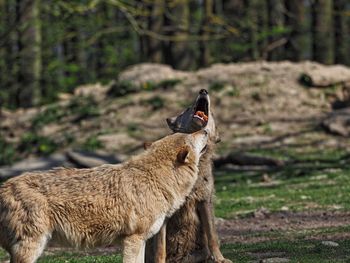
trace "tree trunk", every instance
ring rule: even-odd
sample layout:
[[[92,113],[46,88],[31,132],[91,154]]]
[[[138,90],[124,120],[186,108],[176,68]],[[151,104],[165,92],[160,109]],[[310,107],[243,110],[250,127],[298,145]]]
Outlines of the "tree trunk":
[[[250,57],[252,60],[256,60],[259,58],[258,39],[258,7],[257,9],[258,4],[258,0],[246,0],[245,3],[246,12],[246,16],[248,23],[249,37],[250,53]]]
[[[111,36],[107,34],[101,34],[98,39],[96,43],[96,48],[94,52],[96,56],[95,66],[96,70],[96,78],[101,79],[108,77],[108,70],[110,70],[110,65],[108,65],[108,56],[110,56],[106,50],[112,41],[111,40]],[[106,3],[102,3],[99,7],[95,20],[97,24],[97,29],[101,32],[108,29],[108,28],[112,27],[114,20],[114,15],[116,14],[110,12],[111,10]],[[83,62],[84,56],[81,56],[80,61]],[[78,33],[79,29],[76,29]],[[85,68],[83,64],[81,66]]]
[[[305,6],[303,0],[296,0],[292,1],[286,0],[285,3],[287,12],[285,17],[285,21],[286,27],[290,29],[290,31],[287,42],[285,48],[286,54],[286,58],[293,61],[299,61],[303,59],[303,54],[305,51],[306,42],[305,37]]]
[[[246,3],[247,0],[222,0],[222,7],[224,15],[225,15],[226,19],[232,22],[236,19],[242,19],[244,16],[244,14]]]
[[[176,40],[170,41],[171,57],[171,65],[178,69],[189,69],[193,65],[193,61],[189,47],[188,39],[189,33],[189,4],[188,0],[177,0],[179,1],[172,2],[168,4],[169,8],[169,13],[173,16],[169,19],[170,23],[170,28],[172,37]]]
[[[199,58],[199,66],[202,67],[208,66],[210,63],[211,59],[209,47],[209,42],[210,34],[208,30],[210,26],[210,21],[212,16],[213,8],[213,1],[211,0],[204,0],[203,5],[203,12],[201,25],[200,32],[200,36],[204,38],[203,40],[199,42],[199,49],[200,53]]]
[[[65,71],[66,78],[70,79],[67,85],[67,91],[71,91],[79,84],[84,83],[86,77],[84,73],[85,68],[84,57],[84,50],[82,44],[83,44],[81,32],[80,33],[78,25],[80,21],[76,21],[73,16],[71,23],[67,27],[67,35],[72,35],[63,42],[64,55],[65,59],[66,67],[66,73]],[[101,59],[101,55],[97,52],[100,51],[99,43],[97,42],[94,49],[92,53],[95,57],[95,61],[91,63],[96,66],[90,74],[95,74],[100,73],[100,69],[97,60]],[[75,19],[79,19],[79,17],[75,17]]]
[[[164,13],[165,5],[164,0],[154,0],[152,3],[150,10],[151,10],[151,15],[149,16],[148,27],[150,31],[156,34],[162,34],[162,31],[164,19]],[[160,40],[155,38],[156,37],[148,36],[148,60],[152,62],[161,63],[162,61],[162,44]]]
[[[18,0],[17,4],[19,8],[20,19],[19,40],[19,59],[20,63],[19,68],[19,82],[20,86],[19,99],[19,106],[24,107],[28,107],[39,104],[40,98],[41,65],[41,31],[40,10],[40,0]]]
[[[321,63],[328,64],[333,64],[333,51],[332,25],[332,0],[314,0],[312,7],[312,41],[313,59]]]
[[[4,83],[8,80],[7,79],[5,72],[6,70],[5,57],[6,53],[4,48],[0,46],[0,83],[6,84]],[[6,6],[5,1],[0,1],[0,18],[1,16],[0,23],[0,36],[3,36],[7,27],[6,18],[6,11],[5,13]],[[4,94],[0,91],[0,112],[1,110],[1,106],[2,106],[4,102],[3,98]]]
[[[348,0],[334,0],[334,37],[335,35],[334,42],[334,55],[335,63],[345,64],[349,64],[349,54],[350,56],[349,49],[350,48],[349,41],[349,30],[347,22],[348,22],[348,18],[345,13],[347,6]]]
[[[268,0],[268,20],[269,30],[270,32],[274,32],[278,29],[282,28],[284,25],[284,5],[283,1],[277,0]],[[268,60],[272,60],[274,61],[283,59],[284,51],[282,46],[279,46],[275,48],[268,52]],[[269,44],[272,45],[277,41],[281,39],[281,36],[274,33],[272,33],[272,34],[269,38]]]
[[[257,19],[258,42],[259,58],[263,58],[263,56],[262,52],[267,48],[268,44],[269,23],[268,16],[268,8],[267,1],[265,0],[263,1],[257,1],[256,7],[257,9]]]
[[[14,80],[16,76],[14,69],[14,63],[13,54],[14,56],[13,48],[14,42],[15,44],[14,37],[14,32],[10,32],[6,35],[6,39],[4,41],[4,45],[2,48],[3,52],[1,54],[4,65],[4,67],[1,72],[2,73],[1,84],[7,89],[6,93],[4,90],[1,95],[3,99],[2,104],[11,107],[17,106],[15,104],[15,100],[12,99],[16,97],[17,90],[14,84]],[[10,0],[3,1],[3,8],[4,12],[2,18],[3,18],[2,23],[3,21],[4,28],[3,32],[7,31],[14,22],[13,19],[15,11],[14,9],[14,5],[12,5]]]

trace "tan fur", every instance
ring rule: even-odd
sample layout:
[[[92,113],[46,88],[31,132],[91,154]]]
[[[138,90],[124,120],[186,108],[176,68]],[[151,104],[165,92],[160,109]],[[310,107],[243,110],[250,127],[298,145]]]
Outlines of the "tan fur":
[[[217,246],[211,250],[216,250],[219,248],[219,244],[208,244],[208,238],[205,233],[209,230],[204,229],[201,218],[198,211],[198,207],[201,202],[205,202],[209,205],[211,210],[213,209],[214,184],[214,180],[212,172],[212,157],[214,153],[215,147],[213,140],[208,144],[208,148],[206,152],[201,158],[199,164],[199,175],[192,192],[187,198],[184,204],[169,220],[167,224],[166,245],[167,255],[166,262],[200,262],[213,256],[216,262],[231,262],[223,258],[220,251],[216,255],[212,255],[214,251],[210,251],[210,247]],[[197,253],[196,251],[200,251],[197,257],[193,259],[192,255]],[[213,222],[214,218],[212,217],[207,219]],[[217,236],[213,238],[217,240]],[[211,234],[216,235],[216,233]]]
[[[148,242],[146,253],[148,262],[154,262],[161,263],[163,262],[176,263],[180,262],[185,263],[203,262],[210,258],[214,259],[214,262],[227,263],[232,262],[224,258],[220,250],[218,239],[214,224],[213,205],[213,200],[215,192],[214,187],[214,179],[212,171],[212,160],[215,149],[215,145],[219,138],[216,127],[214,117],[211,110],[209,96],[208,97],[208,111],[209,120],[206,126],[210,136],[206,153],[201,156],[199,164],[199,176],[191,193],[187,198],[183,206],[168,220],[166,230],[166,259],[157,256],[158,251],[162,252],[162,250],[157,248],[159,242],[151,244],[152,241]],[[191,111],[200,97],[204,97],[208,92],[201,90],[194,104],[177,117],[169,118],[168,125],[173,131],[189,133],[193,131],[193,126],[188,115],[193,114],[195,110]],[[156,255],[153,258],[152,254]]]
[[[223,262],[227,263],[231,261],[223,257],[220,251],[219,246],[218,239],[214,225],[213,202],[215,192],[214,187],[214,179],[212,171],[212,160],[215,148],[216,136],[211,138],[206,153],[200,158],[199,167],[199,175],[192,192],[187,198],[185,203],[169,220],[167,224],[167,237],[166,241],[167,253],[167,262],[202,262],[209,258],[213,258],[215,262]],[[199,210],[202,204],[208,212],[202,216]]]
[[[207,138],[206,132],[198,132],[192,135],[175,134],[153,143],[149,150],[120,165],[105,165],[90,169],[58,169],[47,172],[27,173],[7,181],[0,188],[0,244],[11,254],[11,263],[34,263],[45,247],[48,240],[52,238],[74,246],[81,246],[90,247],[103,244],[110,244],[119,239],[124,239],[124,262],[143,262],[145,241],[159,230],[165,218],[169,217],[181,206],[197,179],[198,173],[198,163],[200,152],[206,144]]]

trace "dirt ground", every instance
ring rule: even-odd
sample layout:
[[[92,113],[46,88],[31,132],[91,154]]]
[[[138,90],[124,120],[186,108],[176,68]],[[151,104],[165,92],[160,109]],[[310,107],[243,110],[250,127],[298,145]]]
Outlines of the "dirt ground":
[[[281,233],[297,233],[306,230],[310,230],[332,228],[340,227],[350,225],[350,212],[330,211],[291,212],[286,212],[267,213],[269,214],[260,213],[258,216],[253,216],[245,218],[241,218],[229,220],[218,220],[217,226],[220,238],[223,243],[254,243],[269,240],[271,241],[280,239],[280,236],[273,236],[276,232]],[[340,240],[350,238],[350,232],[336,233],[316,233],[308,235],[308,239],[325,240]],[[295,237],[291,236],[291,240]]]

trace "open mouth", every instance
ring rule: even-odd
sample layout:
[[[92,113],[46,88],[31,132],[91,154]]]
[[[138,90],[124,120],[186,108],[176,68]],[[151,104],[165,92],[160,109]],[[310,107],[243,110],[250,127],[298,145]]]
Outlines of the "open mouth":
[[[208,110],[209,105],[208,101],[207,96],[202,96],[204,97],[201,97],[197,100],[196,105],[194,109],[194,113],[193,118],[194,121],[199,124],[203,127],[207,124],[208,120]]]

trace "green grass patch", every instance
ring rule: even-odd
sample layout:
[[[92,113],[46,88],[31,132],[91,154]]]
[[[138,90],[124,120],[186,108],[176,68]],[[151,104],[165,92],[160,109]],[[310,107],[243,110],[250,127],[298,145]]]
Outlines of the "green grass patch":
[[[59,120],[64,116],[65,116],[65,113],[62,107],[57,105],[49,105],[45,110],[39,113],[33,118],[32,123],[33,127],[41,127],[47,124],[55,122]]]
[[[260,156],[276,158],[283,160],[290,160],[298,162],[302,162],[311,164],[318,163],[340,163],[342,158],[349,153],[343,149],[325,149],[319,150],[319,149],[303,147],[304,148],[297,148],[288,147],[284,148],[263,149],[261,148],[251,149],[246,152],[248,153]],[[268,131],[271,130],[269,126],[265,127],[266,123],[263,128]]]
[[[48,256],[43,257],[37,261],[39,262],[37,263],[68,263],[66,262],[75,263],[121,263],[122,259],[121,255],[104,255],[84,256],[77,254],[63,253],[58,255]]]
[[[209,92],[218,92],[224,89],[226,84],[223,82],[217,82],[219,81],[211,83],[209,87],[208,88]]]
[[[287,208],[293,211],[299,211],[313,209],[350,209],[350,195],[348,195],[350,188],[350,169],[345,165],[340,165],[337,161],[344,153],[336,152],[331,153],[324,152],[317,155],[299,156],[302,160],[307,160],[306,162],[291,164],[274,170],[266,171],[242,171],[236,172],[216,171],[216,187],[217,195],[216,216],[228,218],[249,213],[259,208],[264,207],[272,211],[279,211]],[[262,178],[263,174],[266,174],[273,180],[269,183],[263,183]],[[328,161],[328,163],[321,163],[317,160]]]
[[[67,110],[68,115],[77,115],[77,119],[75,120],[79,120],[87,118],[95,117],[99,115],[98,105],[96,101],[91,97],[84,97],[80,98],[76,98],[72,100],[71,101],[67,108],[68,112]]]
[[[182,80],[180,79],[168,79],[158,82],[153,82],[151,81],[145,82],[140,85],[136,85],[129,81],[119,81],[113,84],[109,90],[107,95],[114,97],[121,97],[130,94],[142,91],[152,91],[161,89],[165,90],[173,87],[182,82]]]
[[[7,165],[13,163],[14,160],[15,162],[15,158],[16,150],[14,145],[6,141],[2,138],[0,138],[0,165]]]
[[[42,126],[62,120],[65,117],[76,116],[75,121],[87,118],[94,117],[99,115],[98,106],[92,97],[81,97],[75,98],[71,100],[67,106],[63,106],[55,104],[49,106],[45,109],[36,115],[32,120],[32,127],[35,129],[41,128]]]
[[[142,102],[142,103],[146,105],[150,105],[151,106],[153,111],[156,110],[158,110],[164,107],[165,105],[165,101],[162,97],[158,96],[153,96],[155,97],[152,97]]]
[[[298,240],[294,241],[286,240],[280,240],[276,241],[271,241],[249,244],[227,244],[222,247],[223,254],[235,262],[254,262],[269,258],[286,258],[291,260],[290,262],[316,263],[335,262],[349,262],[350,256],[350,241],[348,240],[338,242],[339,246],[337,247],[329,247],[321,244],[321,241],[309,240]]]
[[[8,259],[8,255],[7,254],[4,250],[0,248],[0,262],[1,262]]]
[[[41,136],[37,134],[34,132],[27,132],[22,136],[21,141],[19,145],[18,150],[23,153],[35,153],[41,155],[45,155],[53,153],[58,147],[58,144],[51,139],[47,137]]]
[[[119,82],[115,82],[110,88],[108,92],[108,95],[114,97],[120,97],[133,93],[137,92],[141,89],[140,88],[136,86],[129,81],[117,81]]]
[[[84,150],[88,151],[92,151],[92,152],[97,150],[103,148],[103,145],[101,141],[99,141],[97,136],[95,135],[88,137],[87,140],[82,144],[81,148]]]

